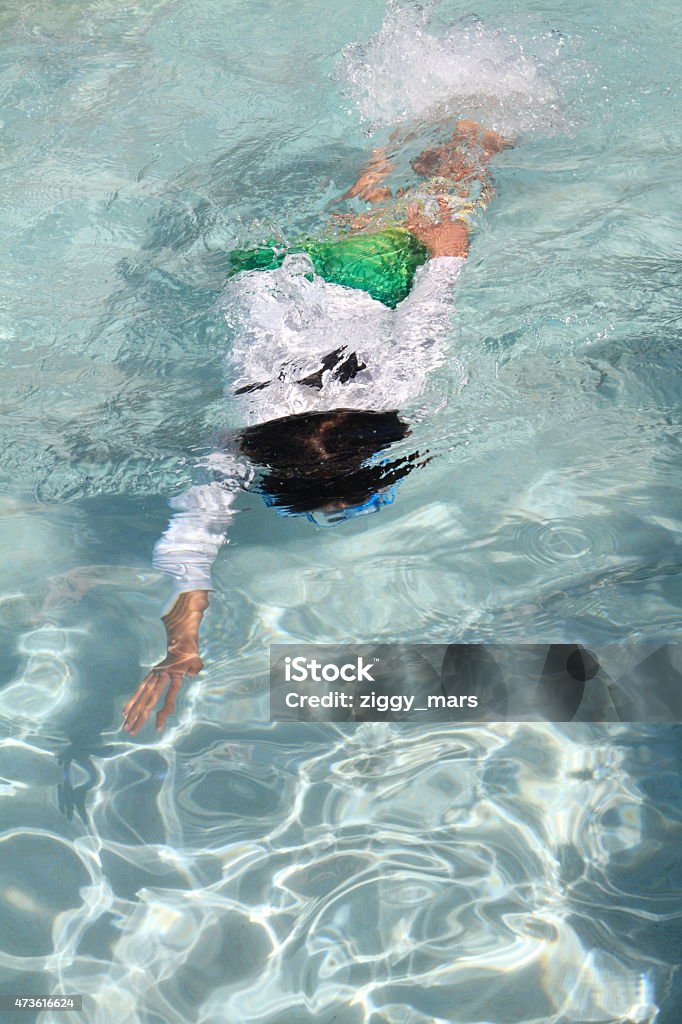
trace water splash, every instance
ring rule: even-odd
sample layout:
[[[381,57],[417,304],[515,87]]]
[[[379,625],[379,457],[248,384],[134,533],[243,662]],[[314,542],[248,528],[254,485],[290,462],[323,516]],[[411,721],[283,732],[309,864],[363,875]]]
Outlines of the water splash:
[[[476,18],[466,17],[440,31],[433,27],[430,12],[395,3],[388,5],[388,12],[378,33],[366,42],[356,42],[344,48],[338,74],[348,83],[347,93],[370,129],[407,122],[476,115],[493,129],[511,134],[539,130],[548,133],[567,128],[568,122],[560,107],[557,64],[565,39],[554,31],[529,42],[485,25]]]

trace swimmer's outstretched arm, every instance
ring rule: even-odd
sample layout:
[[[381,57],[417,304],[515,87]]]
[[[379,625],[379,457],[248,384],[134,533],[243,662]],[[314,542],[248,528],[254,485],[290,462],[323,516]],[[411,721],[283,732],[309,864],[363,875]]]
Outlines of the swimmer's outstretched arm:
[[[123,710],[123,729],[134,735],[145,724],[167,685],[168,689],[163,706],[156,716],[157,729],[163,728],[167,718],[174,710],[176,697],[185,675],[196,676],[203,666],[199,652],[199,630],[203,614],[209,603],[209,594],[212,589],[211,569],[220,548],[227,538],[227,531],[235,513],[234,505],[240,482],[247,483],[238,463],[224,454],[216,456],[226,478],[221,485],[219,481],[192,487],[170,502],[176,511],[164,533],[155,546],[153,562],[154,567],[172,578],[174,585],[170,608],[162,617],[167,637],[167,656],[151,669]]]

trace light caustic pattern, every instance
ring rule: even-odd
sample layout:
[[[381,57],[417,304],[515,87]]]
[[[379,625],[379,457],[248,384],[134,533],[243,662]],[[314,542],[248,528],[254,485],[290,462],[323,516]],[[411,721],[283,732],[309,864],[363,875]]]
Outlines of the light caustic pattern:
[[[517,7],[481,0],[478,21],[442,4],[261,4],[196,0],[24,4],[11,0],[0,14],[9,60],[2,78],[8,163],[3,179],[7,288],[0,311],[2,523],[0,746],[0,969],[3,991],[84,993],[87,1024],[587,1024],[668,1024],[676,1020],[671,965],[679,923],[680,752],[665,728],[522,726],[430,729],[374,723],[351,727],[267,725],[267,647],[272,642],[615,641],[669,638],[679,625],[679,474],[675,444],[679,367],[679,124],[671,93],[680,47],[676,5],[560,5],[550,22],[531,0]],[[458,282],[452,336],[419,395],[407,374],[381,396],[407,402],[414,446],[435,456],[382,514],[327,532],[273,517],[258,501],[237,517],[203,629],[205,672],[184,691],[167,734],[130,740],[117,730],[121,706],[160,651],[164,586],[150,567],[151,548],[167,521],[166,499],[185,490],[215,428],[233,424],[223,393],[225,352],[246,325],[225,282],[225,252],[237,245],[322,232],[371,145],[386,142],[396,125],[407,140],[390,185],[409,175],[409,158],[457,118],[474,116],[517,139],[495,162],[497,196],[477,223],[469,259]],[[316,283],[288,266],[249,294],[266,336],[272,311],[290,330],[323,318]],[[391,344],[379,321],[367,326],[366,343]]]
[[[330,727],[263,727],[245,741],[242,728],[189,719],[152,749],[113,741],[105,758],[93,757],[88,769],[71,766],[72,784],[89,785],[90,822],[63,820],[45,795],[59,779],[50,753],[20,741],[6,741],[0,749],[5,796],[24,796],[23,822],[3,834],[3,902],[7,925],[0,961],[21,988],[21,972],[59,982],[61,990],[86,994],[84,1018],[93,1022],[255,1021],[264,1024],[314,1020],[413,1022],[494,1020],[503,1004],[507,1021],[654,1021],[654,990],[662,991],[669,969],[631,942],[630,932],[667,916],[666,902],[630,891],[648,842],[665,839],[664,820],[645,838],[643,796],[626,771],[622,727],[572,729],[551,726],[413,730],[371,723],[345,733]],[[35,779],[31,796],[20,780]]]

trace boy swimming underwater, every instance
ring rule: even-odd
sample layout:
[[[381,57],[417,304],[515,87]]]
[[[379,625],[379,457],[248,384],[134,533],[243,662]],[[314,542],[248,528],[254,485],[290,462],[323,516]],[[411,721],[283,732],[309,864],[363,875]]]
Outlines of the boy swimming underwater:
[[[301,515],[324,527],[379,510],[394,500],[396,486],[412,469],[428,460],[417,453],[390,461],[387,450],[411,432],[395,407],[419,396],[429,371],[440,363],[449,327],[453,288],[468,252],[469,190],[477,182],[483,201],[492,193],[487,168],[490,158],[510,143],[470,121],[459,121],[450,141],[422,152],[411,165],[424,180],[418,187],[393,194],[383,182],[392,167],[385,149],[377,150],[343,199],[358,197],[368,203],[368,212],[349,219],[350,233],[333,241],[305,239],[290,248],[275,244],[232,252],[230,275],[222,306],[236,333],[229,357],[233,384],[247,426],[203,462],[213,480],[190,489],[170,503],[177,511],[155,548],[154,565],[174,578],[174,590],[163,620],[167,635],[167,656],[151,670],[123,709],[125,731],[138,733],[168,685],[165,702],[155,719],[159,730],[173,710],[184,675],[195,676],[202,667],[198,642],[199,628],[211,588],[211,567],[225,538],[239,492],[252,486],[279,515]]]

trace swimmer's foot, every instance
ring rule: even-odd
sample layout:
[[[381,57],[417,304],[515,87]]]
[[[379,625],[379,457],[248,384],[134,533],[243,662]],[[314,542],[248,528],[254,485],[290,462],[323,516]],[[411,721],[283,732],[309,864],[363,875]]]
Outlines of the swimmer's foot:
[[[465,119],[457,122],[453,134],[448,141],[436,147],[426,149],[411,161],[412,169],[422,177],[443,177],[454,184],[461,183],[469,184],[472,180],[486,178],[488,161],[497,153],[513,145],[512,140],[507,139],[493,130],[484,128],[474,121]]]
[[[487,158],[505,149],[514,147],[514,141],[503,136],[491,129],[486,129],[471,119],[462,119],[456,123],[454,132],[451,142],[465,141],[466,143],[480,146]]]

